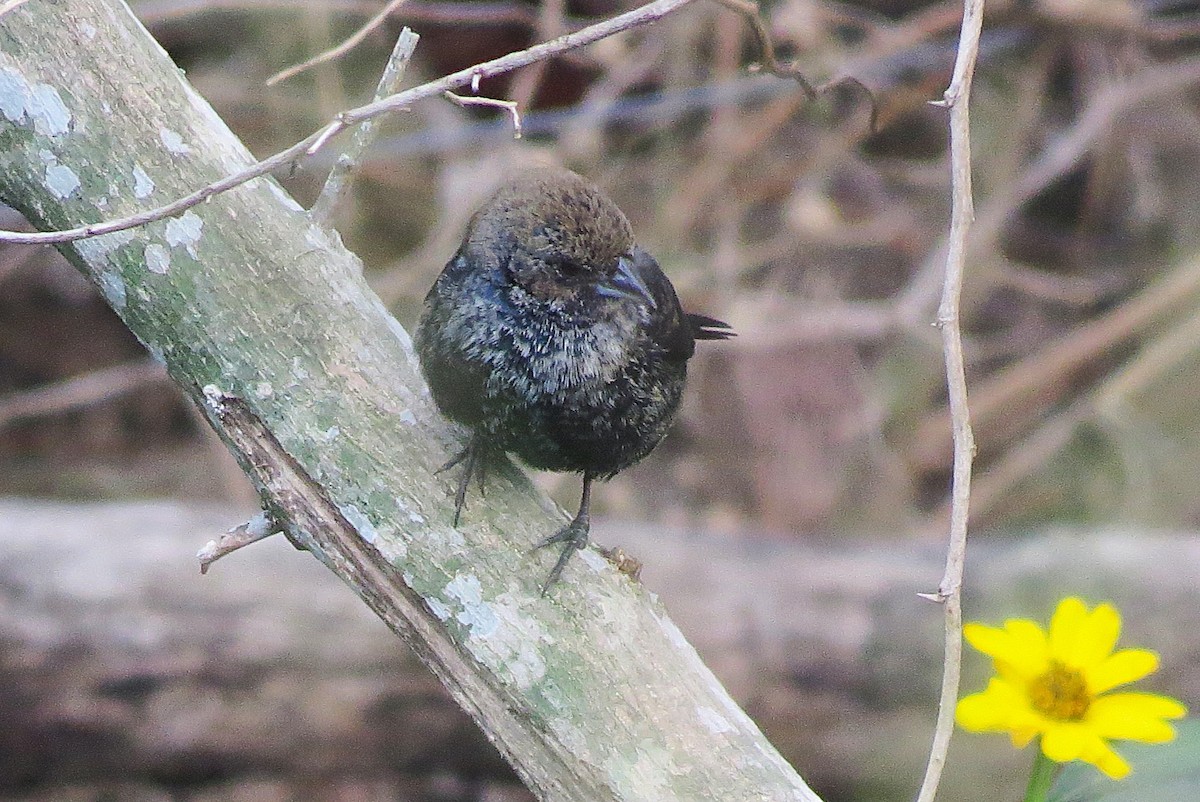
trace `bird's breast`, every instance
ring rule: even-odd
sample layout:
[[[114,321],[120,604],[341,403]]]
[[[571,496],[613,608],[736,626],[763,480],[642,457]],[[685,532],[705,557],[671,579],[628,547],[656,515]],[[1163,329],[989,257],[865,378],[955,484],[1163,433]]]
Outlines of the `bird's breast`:
[[[587,392],[610,385],[631,366],[631,334],[612,322],[598,322],[591,325],[568,327],[556,325],[540,331],[527,329],[513,333],[518,352],[526,360],[525,373],[537,393],[553,395]]]

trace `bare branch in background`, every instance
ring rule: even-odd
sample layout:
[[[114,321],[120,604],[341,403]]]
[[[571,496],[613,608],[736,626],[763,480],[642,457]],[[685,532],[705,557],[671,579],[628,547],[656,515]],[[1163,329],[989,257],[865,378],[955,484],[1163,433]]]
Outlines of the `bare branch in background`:
[[[148,358],[93,371],[31,390],[0,397],[0,430],[17,421],[58,414],[98,404],[137,390],[150,384],[169,383],[169,377],[161,364]]]
[[[773,40],[757,3],[752,0],[717,0],[717,2],[744,17],[753,30],[762,53],[761,69],[779,77],[795,80],[809,100],[815,100],[819,90],[793,65],[785,65],[778,61]]]
[[[757,2],[753,0],[715,0],[720,4],[744,17],[754,33],[762,54],[762,60],[756,67],[760,70],[781,78],[792,80],[798,84],[808,100],[813,101],[821,94],[837,87],[846,85],[853,86],[868,98],[870,106],[869,130],[875,130],[878,116],[878,109],[874,93],[856,77],[844,76],[815,87],[795,64],[784,64],[778,60],[774,42]]]
[[[481,79],[505,73],[592,43],[617,33],[655,21],[685,6],[694,0],[655,0],[646,5],[580,30],[541,44],[463,69],[439,79],[340,114],[328,125],[291,146],[238,172],[210,184],[169,204],[126,217],[64,230],[32,233],[0,231],[0,241],[28,244],[48,244],[68,242],[133,228],[176,215],[201,203],[209,198],[310,156],[340,132],[374,118],[404,108],[413,103],[466,85],[477,86]]]
[[[350,144],[335,163],[319,196],[309,211],[313,218],[323,225],[327,224],[339,200],[349,188],[353,174],[363,154],[370,144],[375,134],[375,120],[368,120],[357,128]],[[379,100],[395,92],[401,82],[419,39],[418,35],[405,26],[399,36],[379,82],[374,99]]]
[[[297,75],[317,65],[336,59],[353,49],[375,30],[380,27],[393,12],[407,0],[391,0],[376,15],[338,45],[319,54],[303,62],[277,72],[266,80],[266,86],[272,86]]]

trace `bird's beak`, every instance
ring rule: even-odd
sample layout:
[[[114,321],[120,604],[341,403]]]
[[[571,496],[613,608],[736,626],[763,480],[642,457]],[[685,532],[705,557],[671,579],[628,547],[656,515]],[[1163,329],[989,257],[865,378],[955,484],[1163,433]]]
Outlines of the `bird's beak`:
[[[628,257],[621,257],[618,261],[616,270],[613,276],[606,281],[599,283],[596,290],[601,296],[616,298],[625,298],[637,301],[644,301],[652,309],[657,308],[657,304],[651,292],[644,282],[633,269],[631,261]]]

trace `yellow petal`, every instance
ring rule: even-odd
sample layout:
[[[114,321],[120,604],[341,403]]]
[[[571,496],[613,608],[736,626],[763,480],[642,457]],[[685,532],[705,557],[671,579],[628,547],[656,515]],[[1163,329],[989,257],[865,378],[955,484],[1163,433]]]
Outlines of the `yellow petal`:
[[[1141,679],[1157,670],[1159,662],[1158,655],[1153,651],[1142,649],[1123,649],[1112,655],[1098,665],[1086,671],[1089,689],[1092,694],[1099,694],[1119,686]]]
[[[1095,765],[1105,774],[1113,780],[1121,780],[1128,776],[1131,770],[1130,766],[1126,760],[1110,748],[1107,748],[1104,753],[1089,761]]]
[[[1050,626],[1050,635],[1051,639],[1059,637],[1063,631],[1068,631],[1076,628],[1088,612],[1086,604],[1079,597],[1072,596],[1061,599],[1052,615]]]
[[[1110,778],[1117,780],[1122,779],[1130,773],[1130,765],[1102,739],[1098,737],[1091,737],[1086,743],[1081,759],[1094,765]]]
[[[990,657],[995,655],[996,651],[1002,651],[1007,644],[1005,633],[1000,629],[982,624],[972,622],[964,625],[963,634],[966,641],[977,650]]]
[[[1060,601],[1052,616],[1049,628],[1049,645],[1051,656],[1055,659],[1061,660],[1062,653],[1070,653],[1074,644],[1075,636],[1087,614],[1087,609],[1082,600],[1076,597],[1067,597]]]
[[[1003,629],[972,623],[964,625],[964,638],[977,650],[993,658],[997,672],[1008,679],[1023,682],[1045,671],[1047,658],[1046,635],[1033,621],[1022,619],[1008,619]]]
[[[1109,746],[1108,742],[1094,732],[1085,728],[1080,728],[1083,740],[1078,760],[1088,762],[1113,779],[1123,779],[1129,772],[1129,764]]]
[[[1120,617],[1115,608],[1107,604],[1098,605],[1094,611],[1089,612],[1085,604],[1076,597],[1069,597],[1061,601],[1051,620],[1049,641],[1051,657],[1068,666],[1082,668],[1098,664],[1112,652],[1120,632]]]
[[[1187,712],[1183,705],[1171,698],[1149,693],[1120,693],[1101,697],[1093,702],[1086,717],[1086,723],[1099,737],[1157,743],[1162,743],[1175,739],[1175,729],[1162,719],[1181,718]]]
[[[1075,723],[1057,723],[1047,729],[1042,738],[1042,751],[1047,757],[1058,762],[1067,762],[1078,759],[1083,753],[1087,737],[1087,731],[1082,725]]]
[[[1004,655],[1005,662],[1021,674],[1023,679],[1027,679],[1046,671],[1049,657],[1048,642],[1045,631],[1035,622],[1024,619],[1010,619],[1005,622],[1005,631],[1010,638],[1011,652]]]
[[[970,732],[985,732],[1006,731],[1005,720],[1002,715],[987,697],[985,693],[975,693],[967,696],[958,701],[956,708],[956,721],[961,728]]]
[[[1121,779],[1129,773],[1130,768],[1127,762],[1108,745],[1106,741],[1084,725],[1072,723],[1054,726],[1043,735],[1042,744],[1043,753],[1048,757],[1058,762],[1068,762],[1074,760],[1080,760],[1093,764],[1108,776],[1114,779]]]
[[[974,732],[989,732],[1008,731],[1015,711],[1022,705],[1023,701],[1018,693],[1008,683],[993,677],[985,691],[967,696],[960,700],[956,708],[956,721],[966,730]]]
[[[1077,635],[1074,655],[1067,664],[1083,668],[1099,665],[1112,654],[1121,631],[1121,620],[1119,612],[1112,605],[1102,603],[1097,606],[1084,621]]]

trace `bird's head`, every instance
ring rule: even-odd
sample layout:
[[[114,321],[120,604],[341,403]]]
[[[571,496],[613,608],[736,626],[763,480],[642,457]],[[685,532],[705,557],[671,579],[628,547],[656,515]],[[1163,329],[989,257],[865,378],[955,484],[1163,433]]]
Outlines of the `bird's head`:
[[[517,174],[497,190],[472,219],[464,245],[466,255],[475,264],[495,271],[539,301],[568,303],[596,298],[627,298],[652,307],[656,303],[635,269],[640,260],[650,260],[649,255],[634,246],[631,226],[616,204],[577,174],[558,168],[537,168]]]

